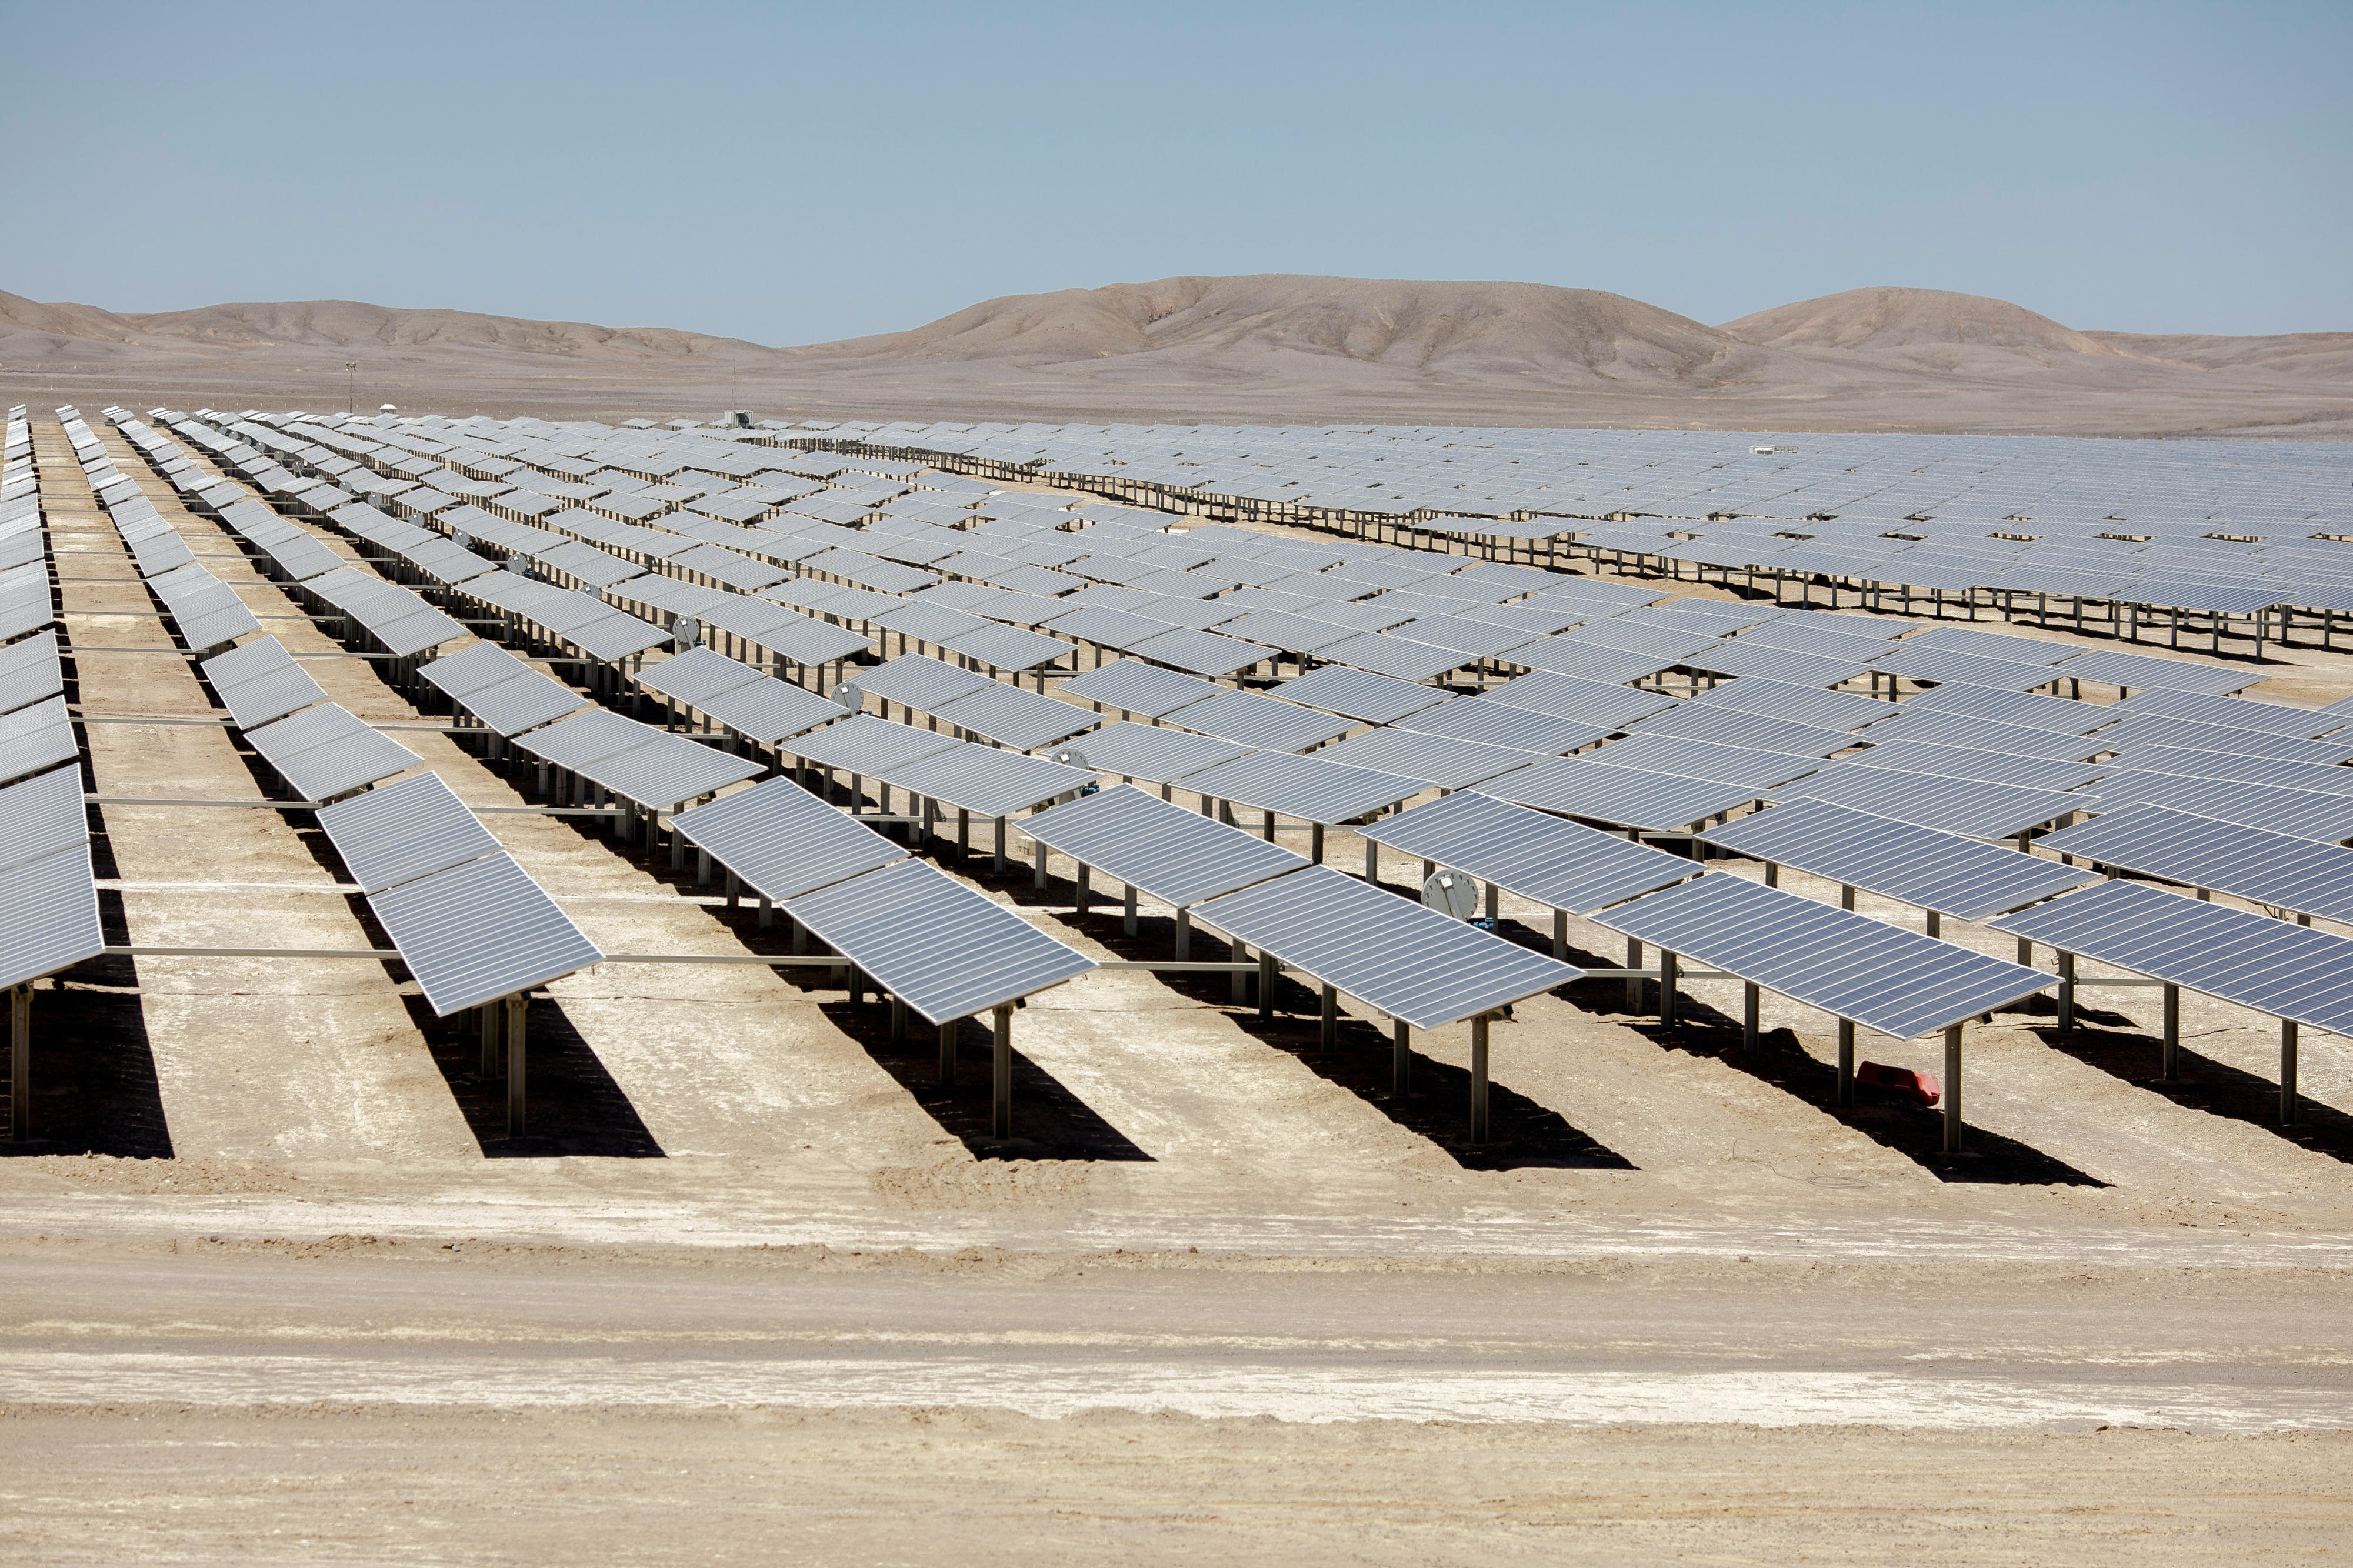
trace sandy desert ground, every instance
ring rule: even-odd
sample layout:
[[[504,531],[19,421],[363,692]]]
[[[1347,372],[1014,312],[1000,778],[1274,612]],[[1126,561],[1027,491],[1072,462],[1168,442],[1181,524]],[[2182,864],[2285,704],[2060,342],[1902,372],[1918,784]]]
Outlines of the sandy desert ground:
[[[2046,997],[1970,1032],[1968,1157],[1939,1157],[1935,1113],[1886,1102],[1833,1105],[1828,1021],[1767,998],[1764,1049],[1743,1056],[1735,986],[1698,981],[1673,1032],[1618,981],[1574,985],[1496,1026],[1495,1147],[1463,1142],[1467,1028],[1419,1037],[1417,1094],[1389,1098],[1385,1032],[1354,1016],[1327,1052],[1300,988],[1271,1025],[1229,1005],[1223,979],[1099,971],[1018,1015],[1017,1139],[987,1138],[984,1030],[968,1026],[961,1083],[931,1085],[931,1046],[892,1047],[884,1012],[767,970],[604,967],[557,983],[533,1006],[533,1133],[513,1142],[463,1038],[377,963],[116,959],[38,995],[37,1145],[0,1164],[0,1552],[11,1563],[1033,1562],[1278,1557],[1303,1562],[1873,1562],[1928,1552],[1971,1563],[2319,1559],[2340,1552],[2352,1506],[2353,1047],[2307,1034],[2301,1125],[2275,1126],[2275,1035],[2251,1015],[2184,998],[2188,1085],[2158,1088],[2155,993],[2087,991],[2084,1028],[2062,1037]],[[266,810],[104,806],[99,876],[111,928],[140,943],[364,947],[375,936],[308,819]],[[183,718],[208,708],[47,416],[36,423],[72,637],[78,668],[87,713]],[[486,818],[532,874],[608,949],[766,952],[749,912],[560,818]],[[216,725],[90,725],[90,785],[102,795],[260,797],[255,766]],[[1075,917],[1067,862],[1044,890],[973,868],[974,885],[1099,956],[1165,956],[1171,921],[1147,904],[1141,935]],[[336,647],[151,476],[146,492],[298,652]],[[521,805],[521,783],[427,728],[397,733],[472,805]],[[332,697],[373,721],[429,724],[355,658],[309,664]],[[2258,694],[2317,704],[2353,692],[2353,658],[2294,651]],[[1865,1056],[1934,1068],[1933,1045],[1865,1041]],[[1548,940],[1549,917],[1506,904],[1526,941]],[[1613,963],[1604,932],[1571,926],[1589,963]],[[2007,953],[2008,939],[1948,923],[1946,935]]]
[[[1860,289],[1710,326],[1621,295],[1523,283],[1399,281],[1276,275],[1170,279],[990,300],[912,331],[787,349],[669,329],[608,327],[333,301],[228,305],[137,316],[0,295],[0,403],[336,409],[392,404],[465,415],[710,418],[724,406],[780,417],[1672,427],[1754,430],[1925,431],[2142,437],[2239,436],[2341,440],[2353,437],[2353,331],[2235,338],[2079,331],[2007,301],[1912,288]]]

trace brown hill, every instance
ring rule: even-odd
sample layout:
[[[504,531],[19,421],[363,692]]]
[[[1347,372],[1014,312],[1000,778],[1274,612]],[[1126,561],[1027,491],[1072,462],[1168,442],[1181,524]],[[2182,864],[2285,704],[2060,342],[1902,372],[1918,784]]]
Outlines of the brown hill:
[[[1875,286],[1779,306],[1724,324],[1724,332],[1756,344],[1800,349],[1833,349],[1881,354],[1910,350],[1978,347],[2014,351],[2039,356],[2071,354],[2115,355],[2121,352],[2048,318],[2007,301],[1948,291]]]
[[[1444,377],[1524,374],[1588,384],[1631,380],[1719,385],[1758,374],[1767,357],[1699,322],[1620,295],[1522,283],[1399,281],[1264,275],[1231,278],[1190,277],[987,300],[913,331],[815,346],[799,352],[812,360],[845,366],[929,360],[1000,361],[1035,370],[1135,356],[1159,365],[1208,368],[1261,378],[1284,374],[1293,357],[1323,362],[1345,374],[1377,369]]]
[[[782,350],[694,332],[322,301],[231,305],[132,316],[0,294],[0,400],[333,407],[349,398],[458,412],[704,416],[733,403],[767,414],[853,417],[1669,426],[1744,429],[1961,430],[2124,435],[2257,433],[2344,438],[2353,430],[2353,333],[2235,340],[2081,332],[2004,301],[1929,290],[1868,289],[1796,303],[1715,328],[1618,294],[1519,283],[1398,281],[1264,275],[1179,279],[989,300],[912,331]]]

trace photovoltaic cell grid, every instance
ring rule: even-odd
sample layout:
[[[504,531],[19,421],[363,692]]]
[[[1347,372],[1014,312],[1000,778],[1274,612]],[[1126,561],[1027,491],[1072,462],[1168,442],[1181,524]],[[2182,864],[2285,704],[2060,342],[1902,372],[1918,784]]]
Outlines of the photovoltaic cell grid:
[[[1596,922],[1677,955],[1714,966],[1797,1001],[1901,1039],[1912,1038],[2010,1003],[2053,984],[2053,976],[1725,873],[1714,873],[1597,914]]]
[[[603,954],[507,853],[501,852],[390,888],[371,897],[369,905],[438,1016],[443,1016],[546,983],[601,960]]]
[[[1996,929],[2267,1014],[2344,1035],[2353,1035],[2353,940],[2137,883],[2114,881],[1994,921]]]
[[[1701,868],[1692,860],[1467,790],[1372,823],[1361,830],[1365,837],[1389,847],[1465,873],[1553,908],[1580,914],[1687,879]]]
[[[1049,810],[1025,821],[1024,831],[1052,848],[1175,907],[1184,907],[1308,867],[1304,858],[1249,833],[1127,786],[1119,786]]]
[[[1049,936],[1016,913],[922,861],[905,860],[796,899],[782,908],[914,1012],[934,1023],[967,1016],[1074,978],[1097,967],[1094,961]]]
[[[2039,847],[2188,886],[2227,892],[2295,912],[2353,922],[2353,850],[2291,836],[2155,805],[2128,805],[2041,838]]]
[[[1324,867],[1312,867],[1203,903],[1194,910],[1197,921],[1275,955],[1281,962],[1417,1028],[1433,1028],[1490,1012],[1578,979],[1583,971],[1527,951],[1472,926]]]
[[[1766,861],[1778,863],[1960,919],[1980,920],[2098,879],[2096,874],[1985,842],[1820,801],[1802,800],[1748,815],[1703,835],[1705,842]]]

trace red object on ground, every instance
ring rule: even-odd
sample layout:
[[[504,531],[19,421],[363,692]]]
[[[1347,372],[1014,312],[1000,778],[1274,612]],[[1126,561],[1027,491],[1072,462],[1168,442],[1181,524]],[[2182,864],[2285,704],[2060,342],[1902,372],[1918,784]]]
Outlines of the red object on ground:
[[[1892,1090],[1913,1100],[1922,1106],[1936,1106],[1941,1099],[1941,1085],[1936,1075],[1865,1061],[1858,1065],[1855,1075],[1857,1082]]]

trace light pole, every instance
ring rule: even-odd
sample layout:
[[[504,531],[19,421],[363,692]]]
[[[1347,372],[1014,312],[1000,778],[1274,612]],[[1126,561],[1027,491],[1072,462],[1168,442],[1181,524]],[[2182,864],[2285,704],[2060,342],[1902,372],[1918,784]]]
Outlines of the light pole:
[[[347,372],[347,417],[355,414],[355,372],[358,362],[344,362]]]

